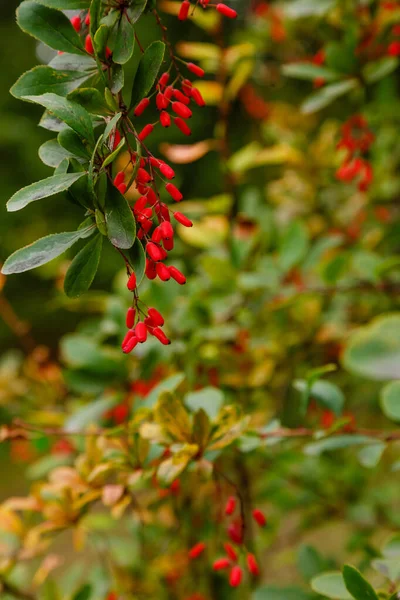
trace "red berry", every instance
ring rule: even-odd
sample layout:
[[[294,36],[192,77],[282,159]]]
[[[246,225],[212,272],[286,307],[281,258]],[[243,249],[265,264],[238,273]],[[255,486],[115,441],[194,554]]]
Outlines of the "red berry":
[[[153,131],[154,128],[152,124],[147,124],[142,130],[139,134],[138,137],[140,141],[144,141]]]
[[[119,424],[123,423],[125,421],[129,414],[129,408],[125,403],[121,403],[114,408],[112,412],[112,415],[116,423]]]
[[[113,182],[115,187],[118,187],[124,181],[125,175],[123,171],[121,171],[116,174],[116,175]]]
[[[188,554],[188,555],[190,559],[194,559],[200,556],[204,551],[207,545],[203,542],[199,542],[191,548]]]
[[[152,237],[151,239],[156,243],[160,243],[162,239],[162,232],[160,226],[159,226],[155,228],[153,232]]]
[[[146,205],[147,201],[147,197],[145,196],[141,196],[136,202],[134,206],[134,212],[138,212],[139,213],[143,211]]]
[[[193,87],[190,92],[191,96],[194,100],[197,105],[201,107],[205,106],[206,104],[199,90],[198,89]]]
[[[135,272],[132,272],[128,280],[127,285],[128,290],[133,291],[136,289],[137,285],[137,281]]]
[[[160,313],[154,308],[149,308],[147,313],[157,327],[164,325],[164,319]]]
[[[188,69],[188,70],[195,74],[195,75],[199,77],[203,77],[205,73],[205,72],[202,68],[195,64],[191,62],[190,62],[186,65]]]
[[[190,7],[190,3],[188,0],[184,0],[181,5],[180,8],[178,15],[178,19],[182,21],[186,20],[188,17],[188,15]]]
[[[157,328],[153,329],[152,334],[164,345],[168,345],[171,343],[170,341],[164,333],[159,327],[155,327]]]
[[[181,224],[186,227],[191,227],[193,226],[193,222],[180,212],[176,212],[174,213],[173,214],[174,218]]]
[[[187,105],[190,103],[190,98],[189,98],[180,91],[176,89],[175,88],[173,92],[175,99]]]
[[[157,109],[161,111],[162,110],[166,109],[168,106],[168,101],[167,99],[162,92],[159,92],[156,97],[156,103]]]
[[[167,128],[169,127],[171,123],[171,119],[169,113],[165,112],[167,111],[162,111],[160,114],[160,121],[161,125],[165,128]]]
[[[169,81],[170,75],[168,72],[164,72],[161,76],[159,80],[159,86],[161,87],[165,87]]]
[[[184,135],[189,136],[191,135],[191,131],[190,129],[183,119],[179,117],[174,118],[174,120],[175,126],[177,126]]]
[[[260,527],[264,527],[266,524],[266,518],[262,511],[258,509],[254,509],[252,512],[252,515],[254,519]]]
[[[227,532],[230,538],[234,543],[238,544],[242,544],[243,540],[243,529],[240,523],[238,522],[234,522],[236,523],[231,523],[228,528]]]
[[[155,244],[152,242],[148,242],[146,246],[146,250],[150,257],[154,262],[157,262],[163,259],[163,253],[160,247]]]
[[[220,3],[221,4],[217,4],[216,9],[222,15],[232,19],[236,18],[238,16],[236,11],[224,4]]]
[[[190,118],[192,115],[192,111],[186,105],[181,102],[177,101],[173,102],[171,106],[173,111],[180,117],[184,118],[185,119]]]
[[[90,34],[88,34],[85,39],[85,48],[86,52],[93,55],[94,53],[94,49],[92,41]]]
[[[138,322],[135,328],[135,333],[137,340],[141,343],[145,342],[147,338],[147,329],[146,325],[142,322]]]
[[[134,349],[138,342],[137,338],[135,334],[131,329],[126,335],[123,341],[122,345],[122,349],[124,353],[129,353]]]
[[[231,563],[230,562],[229,558],[223,557],[224,558],[217,559],[213,564],[213,570],[215,570],[215,571],[224,569],[230,566]]]
[[[121,141],[121,136],[120,132],[116,129],[114,133],[113,144],[112,149],[114,150],[117,148]]]
[[[170,166],[163,162],[160,162],[159,167],[160,172],[168,179],[172,179],[175,177],[175,173],[173,169]]]
[[[182,285],[186,283],[186,278],[176,267],[172,266],[171,266],[169,267],[168,267],[170,275],[178,284]]]
[[[236,505],[236,499],[234,496],[230,496],[228,500],[225,507],[225,514],[229,516],[232,515],[235,509]]]
[[[151,175],[144,169],[141,167],[140,166],[137,172],[136,178],[136,182],[137,181],[144,184],[150,182],[152,179]]]
[[[169,280],[171,276],[168,268],[161,262],[157,262],[156,266],[157,274],[162,281],[167,281]]]
[[[238,587],[240,584],[242,580],[243,572],[241,567],[237,565],[235,565],[231,570],[229,578],[229,582],[232,587]]]
[[[143,98],[138,104],[135,109],[134,111],[134,115],[136,116],[140,116],[145,110],[148,106],[149,106],[150,102],[149,98]]]
[[[171,86],[168,86],[165,90],[164,94],[168,101],[171,100],[174,90],[175,89]]]
[[[173,238],[167,238],[163,239],[163,245],[165,250],[168,251],[169,251],[173,250],[174,246],[174,242]]]
[[[127,185],[125,183],[121,183],[117,188],[122,195],[125,194],[125,193],[127,189]]]
[[[160,226],[161,231],[163,239],[169,239],[173,237],[174,233],[173,227],[169,221],[164,221]]]
[[[238,556],[235,550],[232,546],[232,545],[228,543],[224,543],[224,548],[226,552],[231,559],[236,562],[238,560]]]
[[[70,21],[75,31],[79,32],[81,28],[81,20],[79,16],[75,16],[71,18]]]
[[[90,13],[88,12],[85,18],[85,23],[88,27],[90,24]]]
[[[134,325],[136,312],[135,308],[131,307],[129,307],[126,316],[126,325],[128,329],[131,329]]]
[[[105,55],[107,60],[108,59],[112,56],[112,52],[110,48],[107,46],[105,50]]]
[[[175,201],[179,202],[183,197],[182,193],[176,187],[176,186],[171,183],[167,183],[165,187],[167,192],[168,192]]]
[[[259,569],[256,559],[254,555],[254,554],[249,553],[246,558],[247,566],[250,573],[255,576],[258,576],[260,572]]]
[[[156,263],[152,260],[148,259],[146,259],[146,270],[145,268],[146,277],[151,280],[155,279],[157,275],[156,267]]]

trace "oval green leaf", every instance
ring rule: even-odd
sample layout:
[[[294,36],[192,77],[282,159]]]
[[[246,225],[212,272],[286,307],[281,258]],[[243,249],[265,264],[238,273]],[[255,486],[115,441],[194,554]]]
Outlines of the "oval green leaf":
[[[112,244],[118,248],[125,249],[131,248],[135,242],[136,234],[136,226],[132,211],[123,195],[118,191],[116,187],[109,183],[105,200],[105,216],[107,227],[108,236]]]
[[[55,175],[30,185],[20,190],[14,194],[7,204],[7,210],[10,212],[14,212],[20,210],[32,202],[51,196],[68,189],[75,181],[87,174],[84,172],[79,173],[71,173]]]
[[[349,565],[345,565],[343,569],[343,578],[347,589],[356,600],[379,600],[377,595],[374,590],[370,584],[361,574],[358,570],[353,567]]]
[[[164,58],[165,44],[160,41],[155,41],[147,48],[141,58],[133,83],[133,87],[131,99],[131,106],[133,106],[139,101],[146,96],[151,89],[155,81]]]
[[[90,287],[96,274],[99,265],[102,247],[102,235],[98,234],[88,242],[76,256],[72,262],[67,272],[64,283],[64,290],[68,297],[75,298],[86,292]]]
[[[352,597],[347,590],[341,572],[327,572],[312,579],[311,584],[312,589],[317,593],[334,600],[353,600]]]

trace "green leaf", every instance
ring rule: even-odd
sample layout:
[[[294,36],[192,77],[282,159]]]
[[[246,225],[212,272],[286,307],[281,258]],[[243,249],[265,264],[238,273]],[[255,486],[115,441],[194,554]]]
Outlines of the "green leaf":
[[[334,412],[337,416],[341,415],[345,401],[345,397],[339,387],[328,381],[320,380],[313,383],[309,391],[309,397],[312,397],[325,407]],[[307,382],[304,380],[296,380],[293,385],[299,392],[304,393],[307,388]]]
[[[381,59],[373,62],[368,62],[365,66],[363,70],[363,76],[367,83],[374,83],[380,80],[388,75],[397,69],[399,65],[399,59],[395,57],[385,57]]]
[[[377,571],[392,582],[397,582],[400,578],[400,562],[397,556],[396,558],[379,559],[375,559],[371,562],[371,566]],[[399,598],[396,596],[397,600]]]
[[[87,244],[76,256],[72,262],[67,272],[64,283],[64,290],[68,297],[73,298],[78,297],[89,289],[93,281],[99,265],[102,247],[102,237],[99,233],[91,240]]]
[[[134,33],[134,29],[132,25],[129,21],[126,15],[123,12],[117,26],[115,35],[116,35],[113,51],[113,62],[120,64],[125,64],[131,57],[133,53],[135,40]]]
[[[380,401],[382,409],[386,417],[396,422],[400,422],[400,380],[396,381],[389,382],[383,389],[382,388]]]
[[[348,592],[344,583],[342,575],[340,572],[327,572],[312,579],[311,584],[312,589],[317,593],[322,595],[325,597],[336,600],[352,600],[352,596]]]
[[[336,4],[337,0],[317,0],[294,0],[285,7],[285,13],[288,18],[296,19],[310,17],[320,17],[328,13]]]
[[[42,4],[47,5],[46,6],[60,10],[68,10],[85,9],[89,9],[90,0],[37,0]]]
[[[124,358],[119,349],[103,345],[100,347],[95,340],[87,335],[79,334],[70,334],[63,337],[61,341],[61,352],[63,360],[67,365],[76,369],[82,369],[93,374],[102,376],[124,374]]]
[[[358,458],[361,465],[366,468],[372,468],[376,467],[380,460],[386,448],[386,444],[382,442],[375,442],[377,443],[370,444],[361,449],[358,453]]]
[[[65,150],[71,155],[84,159],[86,161],[88,161],[90,157],[89,151],[84,144],[81,139],[79,135],[69,128],[66,128],[58,134],[57,140],[60,146]]]
[[[17,23],[22,30],[54,49],[74,54],[85,54],[83,47],[82,40],[71,24],[67,16],[58,10],[53,9],[38,3],[32,0],[26,0],[19,5],[17,12]]]
[[[317,456],[323,452],[326,451],[338,450],[354,446],[371,443],[371,438],[367,436],[350,434],[346,435],[338,435],[323,439],[314,443],[308,444],[304,449],[305,454],[312,456]]]
[[[306,592],[298,587],[292,587],[279,588],[281,587],[266,585],[268,586],[263,586],[256,590],[251,596],[251,600],[313,600],[314,596]]]
[[[135,272],[137,280],[137,285],[139,286],[143,279],[145,271],[146,263],[146,257],[144,248],[140,240],[136,238],[135,242],[131,248],[125,253],[129,263],[132,268]]]
[[[64,454],[50,454],[43,457],[36,461],[27,468],[26,473],[27,478],[31,480],[43,479],[52,471],[56,468],[62,466],[70,465],[73,461],[73,457]]]
[[[94,37],[94,47],[97,54],[101,59],[106,59],[106,51],[107,43],[110,31],[110,29],[107,25],[103,24],[98,28]]]
[[[364,578],[358,570],[353,567],[349,565],[345,565],[343,569],[343,578],[347,589],[356,600],[379,600],[377,595],[371,585]]]
[[[280,240],[278,251],[279,256],[278,257],[280,267],[286,272],[300,262],[305,256],[307,252],[309,243],[308,240],[308,234],[304,224],[299,221],[293,221],[286,229]]]
[[[59,175],[54,175],[50,177],[32,184],[20,190],[14,194],[7,204],[7,210],[10,212],[20,210],[32,202],[51,196],[66,190],[76,181],[81,177],[85,175],[85,171],[81,173],[70,173]]]
[[[100,423],[105,412],[106,412],[116,404],[117,400],[115,395],[102,397],[81,408],[65,421],[64,429],[68,432],[72,432],[84,430],[87,426]]]
[[[303,114],[310,114],[318,111],[332,103],[333,101],[358,87],[360,83],[355,79],[346,79],[346,80],[331,84],[326,86],[309,96],[301,106],[301,110]]]
[[[25,96],[34,96],[41,95],[47,92],[52,92],[59,95],[64,96],[71,92],[89,78],[94,73],[88,72],[84,73],[75,71],[67,71],[57,70],[50,67],[41,65],[35,67],[22,75],[12,87],[10,91],[14,97],[21,99]]]
[[[88,112],[78,104],[67,99],[52,93],[47,93],[39,96],[25,96],[24,98],[43,106],[72,129],[85,140],[94,143],[94,134],[92,121]]]
[[[131,248],[135,241],[136,235],[136,226],[132,211],[124,197],[113,184],[109,182],[105,202],[105,214],[108,236],[112,244],[118,248],[125,249]]]
[[[95,88],[80,88],[75,90],[68,95],[68,99],[79,104],[86,110],[90,113],[95,114],[102,115],[107,114],[110,112],[101,93]]]
[[[191,410],[195,412],[199,409],[203,409],[212,421],[216,417],[224,401],[224,395],[219,389],[211,387],[207,387],[197,391],[191,392],[185,395],[185,403]]]
[[[389,558],[400,558],[400,534],[395,534],[391,536],[385,543],[382,549],[382,555]]]
[[[124,146],[125,144],[125,137],[123,137],[118,145],[116,149],[107,156],[102,163],[102,167],[103,169],[108,165],[114,162],[115,159],[118,155]]]
[[[299,62],[297,63],[287,64],[282,67],[282,71],[285,76],[308,80],[313,80],[317,78],[322,78],[326,81],[335,81],[343,75],[325,67],[316,65],[312,63]]]
[[[66,158],[70,158],[72,154],[58,143],[57,139],[53,139],[46,142],[40,146],[38,153],[40,158],[45,165],[55,168]]]
[[[151,89],[155,81],[164,58],[165,44],[160,41],[155,41],[149,46],[147,48],[141,58],[133,83],[133,87],[131,101],[131,107],[147,95]]]
[[[124,71],[122,65],[115,64],[112,69],[111,81],[110,88],[112,94],[117,94],[123,88],[124,84]]]
[[[147,1],[148,0],[136,0],[131,6],[127,8],[127,14],[132,25],[136,23],[136,22],[140,17],[146,7]]]
[[[21,273],[45,264],[63,253],[87,233],[92,226],[88,228],[73,232],[59,233],[46,236],[29,245],[14,252],[5,262],[2,268],[2,273],[6,275],[14,273]]]
[[[343,365],[349,371],[367,378],[377,380],[387,380],[399,378],[400,352],[400,313],[394,313],[374,319],[369,325],[360,328],[350,336],[343,358]]]
[[[95,37],[95,35],[100,25],[100,17],[102,9],[102,0],[91,0],[90,5],[89,14],[90,12],[90,28],[89,32],[93,40]]]
[[[297,561],[297,565],[299,570],[303,576],[306,581],[308,581],[317,575],[322,572],[325,566],[325,562],[321,556],[313,546],[303,544],[300,548],[298,552]]]
[[[96,62],[93,57],[86,54],[84,55],[77,55],[66,53],[56,54],[53,58],[49,63],[48,66],[53,68],[57,70],[72,71],[88,71],[96,72],[97,68]]]
[[[89,584],[84,584],[74,595],[72,599],[73,600],[89,600],[91,596],[92,592],[92,586]]]
[[[159,397],[163,392],[168,391],[174,392],[181,384],[185,379],[185,373],[175,373],[162,381],[156,386],[152,390],[145,400],[141,405],[147,408],[152,408],[157,401]]]

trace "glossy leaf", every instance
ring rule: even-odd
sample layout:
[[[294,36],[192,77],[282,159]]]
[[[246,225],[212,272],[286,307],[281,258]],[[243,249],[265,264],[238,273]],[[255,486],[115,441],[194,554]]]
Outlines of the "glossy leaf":
[[[75,298],[86,292],[90,287],[96,274],[100,261],[102,246],[102,235],[98,234],[91,240],[87,244],[76,256],[72,262],[67,272],[64,282],[64,289],[68,297]]]
[[[125,64],[131,57],[133,53],[135,40],[134,33],[134,29],[131,23],[125,14],[122,14],[116,28],[116,35],[113,53],[113,62],[120,64]]]
[[[24,98],[43,106],[72,129],[85,140],[94,143],[94,134],[92,121],[88,112],[78,104],[60,96],[52,93],[48,93],[38,96],[25,96]]]
[[[57,70],[48,66],[37,66],[22,75],[12,87],[10,91],[13,96],[20,99],[26,96],[35,96],[50,92],[63,96],[65,96],[79,86],[91,76],[92,72],[67,71]]]
[[[131,106],[133,106],[148,94],[154,84],[163,61],[165,50],[165,44],[160,41],[156,41],[151,44],[147,48],[142,56],[134,79],[131,100]]]
[[[349,565],[345,565],[343,569],[343,578],[347,589],[351,594],[355,600],[378,600],[378,597],[374,590],[367,580],[363,577],[359,571],[353,567]]]
[[[53,139],[46,142],[40,146],[38,153],[40,158],[45,165],[55,168],[66,158],[69,158],[73,156],[69,151],[64,148],[58,143],[57,139]]]
[[[75,54],[85,54],[81,38],[72,26],[68,18],[61,11],[53,9],[38,3],[32,0],[26,0],[19,5],[17,12],[17,23],[22,30],[54,49]]]
[[[112,244],[118,248],[125,249],[131,248],[135,241],[136,235],[136,226],[132,211],[123,195],[118,191],[116,187],[109,183],[106,195],[105,204],[105,214],[108,236]]]
[[[2,268],[2,273],[6,275],[24,272],[47,263],[63,253],[86,234],[90,228],[73,232],[53,234],[40,239],[29,245],[14,252],[5,262]]]
[[[56,175],[34,183],[20,190],[14,194],[7,204],[7,210],[10,212],[18,211],[25,207],[29,204],[38,200],[49,197],[63,191],[67,190],[72,184],[85,175],[85,171],[80,173],[71,173]]]

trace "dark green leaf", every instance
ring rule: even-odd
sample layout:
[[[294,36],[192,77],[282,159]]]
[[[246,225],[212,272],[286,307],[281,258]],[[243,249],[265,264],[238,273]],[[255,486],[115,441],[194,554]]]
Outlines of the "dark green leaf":
[[[339,387],[328,381],[320,380],[313,383],[309,391],[309,397],[310,397],[316,400],[326,408],[334,412],[338,417],[342,412],[345,400],[345,398]],[[295,388],[302,393],[307,389],[307,382],[304,380],[297,380],[293,383]]]
[[[59,95],[64,96],[74,90],[93,74],[89,72],[84,73],[76,71],[67,71],[57,70],[50,67],[41,65],[43,66],[37,66],[22,75],[12,87],[10,91],[13,96],[20,99],[26,96],[34,96],[41,95],[47,92],[52,92]]]
[[[135,40],[134,33],[134,29],[132,25],[129,21],[126,15],[122,14],[117,26],[113,51],[113,62],[120,64],[125,64],[131,57],[133,53]]]
[[[74,298],[78,297],[89,289],[97,271],[100,259],[102,247],[102,237],[99,233],[91,240],[87,244],[76,256],[72,262],[67,272],[64,283],[64,289],[68,297]]]
[[[145,8],[147,3],[147,0],[136,0],[131,6],[127,8],[127,14],[132,25],[139,19]]]
[[[112,244],[118,248],[125,249],[131,248],[135,241],[136,233],[136,226],[132,211],[123,195],[119,192],[115,186],[109,183],[106,195],[105,204],[105,214],[108,236]]]
[[[59,133],[57,139],[60,145],[63,148],[71,154],[80,158],[87,160],[89,160],[90,156],[90,152],[86,147],[77,133],[69,128],[66,128]]]
[[[33,243],[13,253],[5,262],[2,269],[2,273],[6,275],[14,273],[21,273],[45,264],[63,253],[87,233],[90,228],[72,232],[53,234],[40,239]]]
[[[68,99],[79,104],[89,112],[89,113],[102,115],[106,114],[110,112],[101,93],[95,88],[79,88],[74,91],[68,95]]]
[[[89,584],[85,584],[75,593],[72,599],[73,600],[89,600],[92,593],[92,586]]]
[[[345,565],[343,569],[343,578],[347,589],[356,600],[378,600],[378,597],[371,585],[364,578],[358,570],[353,567],[349,565]]]
[[[116,94],[123,88],[124,84],[124,71],[122,66],[117,64],[113,65],[111,79],[111,85],[110,89],[113,94]]]
[[[90,142],[94,142],[94,132],[91,118],[88,112],[78,104],[52,93],[48,93],[38,96],[25,96],[24,98],[43,106],[58,118],[65,123],[79,135]]]
[[[100,58],[104,59],[106,56],[106,49],[108,37],[110,32],[109,27],[102,23],[98,29],[94,37],[94,47],[96,52]]]
[[[57,139],[53,139],[46,142],[40,146],[39,151],[39,156],[43,163],[51,167],[56,168],[65,158],[69,158],[73,155],[58,143]]]
[[[141,58],[133,83],[131,102],[131,106],[133,106],[139,101],[146,96],[151,89],[155,81],[164,58],[165,44],[160,41],[155,41],[147,48]]]
[[[66,190],[77,180],[85,174],[83,173],[69,173],[61,175],[55,175],[40,181],[34,183],[18,191],[7,203],[7,210],[10,212],[14,212],[23,208],[32,202],[51,196]]]
[[[145,271],[146,261],[145,251],[142,244],[137,237],[134,244],[126,253],[126,255],[130,265],[135,272],[137,280],[137,285],[139,285],[143,279]]]
[[[64,13],[31,0],[26,0],[20,4],[17,10],[17,21],[19,26],[22,30],[43,42],[54,49],[75,54],[85,54],[81,39]]]
[[[96,63],[92,56],[86,55],[77,55],[66,53],[62,53],[64,54],[57,55],[52,59],[48,65],[49,66],[57,70],[87,71],[88,70],[92,71],[96,71],[97,68]]]

